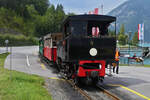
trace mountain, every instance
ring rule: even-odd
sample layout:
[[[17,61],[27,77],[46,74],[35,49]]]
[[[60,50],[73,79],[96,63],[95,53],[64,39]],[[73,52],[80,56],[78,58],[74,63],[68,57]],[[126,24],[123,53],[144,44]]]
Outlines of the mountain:
[[[119,31],[121,24],[124,24],[125,26],[125,30],[128,34],[129,31],[132,31],[132,36],[134,33],[134,32],[138,31],[138,24],[140,24],[144,23],[144,30],[145,28],[144,32],[145,36],[144,34],[144,40],[145,42],[149,42],[150,44],[150,38],[149,40],[150,36],[150,0],[130,0],[126,1],[126,2],[122,4],[118,7],[114,9],[109,13],[107,14],[109,15],[116,16],[117,18],[117,27]]]

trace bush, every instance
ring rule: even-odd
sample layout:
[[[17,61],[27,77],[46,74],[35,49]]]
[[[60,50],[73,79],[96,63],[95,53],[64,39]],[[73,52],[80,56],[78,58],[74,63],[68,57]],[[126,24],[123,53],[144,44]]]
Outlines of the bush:
[[[0,34],[0,46],[5,46],[5,40],[9,40],[9,42],[8,46],[24,46],[37,45],[38,43],[38,39],[37,39],[33,37],[27,37],[23,35],[18,35],[4,34]]]

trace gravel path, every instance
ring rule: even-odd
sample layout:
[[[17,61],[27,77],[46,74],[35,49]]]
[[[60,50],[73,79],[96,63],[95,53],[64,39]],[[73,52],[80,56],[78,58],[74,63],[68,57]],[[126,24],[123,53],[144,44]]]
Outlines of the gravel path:
[[[86,100],[82,95],[75,90],[74,90],[72,86],[65,81],[59,80],[47,79],[46,77],[45,81],[46,79],[46,86],[47,90],[51,93],[53,100]]]

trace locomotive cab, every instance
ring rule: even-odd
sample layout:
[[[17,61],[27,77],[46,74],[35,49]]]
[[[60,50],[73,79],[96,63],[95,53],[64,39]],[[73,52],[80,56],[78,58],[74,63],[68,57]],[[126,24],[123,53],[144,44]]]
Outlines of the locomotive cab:
[[[63,68],[68,71],[65,72],[70,74],[68,74],[68,76],[73,78],[76,80],[79,78],[83,78],[87,80],[88,81],[103,79],[105,75],[105,68],[106,62],[110,62],[114,59],[115,55],[116,43],[116,38],[114,35],[113,37],[109,35],[108,28],[111,23],[116,21],[116,17],[101,15],[78,15],[74,16],[70,16],[64,21],[63,26],[63,39],[57,43],[57,56],[58,54],[57,60],[57,64],[61,67],[59,68]]]

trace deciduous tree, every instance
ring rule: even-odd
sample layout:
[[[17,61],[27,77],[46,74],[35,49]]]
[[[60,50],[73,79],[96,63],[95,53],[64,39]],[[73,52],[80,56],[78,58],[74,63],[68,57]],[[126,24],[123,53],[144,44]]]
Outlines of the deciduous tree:
[[[119,44],[122,45],[123,45],[127,44],[128,38],[129,37],[125,34],[125,30],[124,25],[123,23],[120,28],[120,31],[118,35]]]
[[[138,38],[138,32],[135,32],[133,37],[132,42],[133,45],[137,45],[139,41]]]

